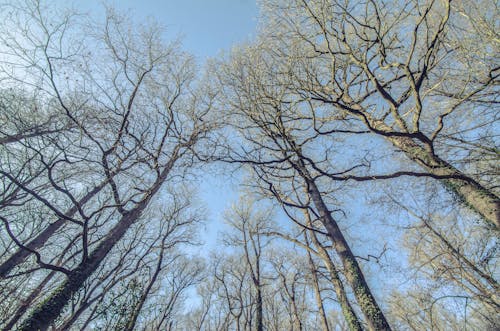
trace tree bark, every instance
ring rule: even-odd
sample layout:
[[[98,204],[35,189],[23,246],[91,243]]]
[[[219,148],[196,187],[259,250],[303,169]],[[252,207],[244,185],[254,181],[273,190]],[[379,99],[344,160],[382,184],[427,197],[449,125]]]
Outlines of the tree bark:
[[[372,294],[356,259],[336,222],[333,218],[324,201],[316,184],[303,163],[293,163],[301,175],[306,182],[308,193],[313,203],[319,214],[321,220],[326,229],[335,249],[341,260],[344,268],[346,278],[353,290],[357,301],[367,321],[370,330],[391,330],[391,329],[383,313]]]
[[[445,161],[416,143],[411,138],[405,137],[390,137],[389,140],[393,145],[403,151],[407,156],[425,169],[429,174],[437,176],[448,176],[453,178],[441,180],[448,189],[461,201],[482,217],[486,221],[494,226],[498,230],[500,226],[500,199],[492,192]]]
[[[310,264],[310,270],[312,278],[313,288],[320,318],[323,331],[330,331],[329,328],[327,319],[323,304],[323,300],[321,296],[321,293],[319,285],[319,281],[315,264],[309,251],[307,251],[309,266]],[[310,245],[307,238],[307,234],[303,234],[306,240],[306,244]]]
[[[100,265],[109,252],[124,235],[127,231],[139,218],[144,210],[163,184],[179,156],[179,151],[182,145],[177,145],[170,160],[164,168],[160,175],[147,194],[138,204],[134,209],[125,213],[120,220],[111,230],[105,238],[89,256],[67,275],[66,281],[32,312],[28,318],[20,326],[19,331],[47,330],[51,324],[60,314],[63,309],[70,300],[72,295],[78,291],[84,283]],[[197,138],[192,136],[191,138]]]
[[[28,249],[33,250],[38,249],[44,245],[56,231],[58,231],[66,222],[66,220],[60,218],[46,228],[32,240],[25,245]],[[22,248],[19,248],[13,255],[0,265],[0,278],[5,278],[12,269],[23,262],[31,253],[30,251]],[[82,198],[78,202],[79,206],[74,206],[67,211],[65,215],[68,217],[73,217],[78,210],[78,208],[85,204],[101,190],[108,182],[104,181],[95,187]]]
[[[257,288],[256,308],[256,317],[257,321],[256,328],[257,331],[263,331],[263,311],[262,292],[260,284]]]
[[[11,330],[29,308],[33,302],[38,296],[42,291],[45,286],[52,278],[56,273],[55,271],[51,271],[42,281],[32,292],[21,304],[8,322],[3,328],[3,331],[7,331]]]
[[[141,213],[145,209],[147,201],[143,201],[141,204],[125,215],[111,231],[108,235],[86,260],[68,274],[65,282],[56,290],[38,307],[33,312],[23,323],[19,329],[20,331],[47,330],[51,324],[59,315],[73,294],[79,290],[84,283],[98,267],[107,254],[124,235],[130,226],[139,218]]]
[[[480,216],[488,223],[498,230],[500,226],[500,198],[494,193],[469,176],[465,174],[438,156],[434,153],[431,140],[420,132],[414,133],[397,132],[391,127],[381,120],[376,119],[364,111],[363,107],[353,103],[353,99],[345,95],[344,102],[350,106],[340,105],[345,110],[362,120],[369,129],[376,134],[382,136],[394,146],[403,152],[409,158],[415,162],[428,172],[431,177],[434,176],[440,180],[459,200]],[[417,143],[413,138],[420,137],[424,143],[425,147]],[[339,104],[326,99],[320,99],[324,102],[338,106]]]
[[[463,203],[469,207],[497,230],[500,228],[500,198],[494,193],[469,176],[468,176],[438,156],[433,152],[433,148],[426,148],[420,145],[409,135],[395,135],[393,129],[382,121],[374,119],[370,115],[363,112],[361,106],[353,106],[352,111],[366,123],[372,131],[383,136],[394,146],[405,153],[406,156],[418,164],[427,171],[430,175],[438,177],[448,177],[450,178],[440,179],[447,188]]]
[[[349,300],[345,291],[344,285],[340,277],[337,269],[326,250],[317,238],[316,234],[312,231],[310,231],[311,235],[311,239],[319,255],[322,259],[330,275],[331,281],[338,300],[341,306],[342,312],[346,321],[350,331],[363,331],[360,321]],[[308,220],[308,225],[311,226],[312,225],[308,214],[306,212],[306,217]]]

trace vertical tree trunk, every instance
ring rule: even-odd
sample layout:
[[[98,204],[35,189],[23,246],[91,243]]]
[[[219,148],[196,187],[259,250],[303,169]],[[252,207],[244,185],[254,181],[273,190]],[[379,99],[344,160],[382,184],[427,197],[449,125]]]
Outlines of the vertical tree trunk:
[[[262,292],[260,284],[257,288],[256,308],[256,321],[257,319],[256,330],[259,331],[263,331],[263,309]]]
[[[317,273],[316,266],[309,251],[307,251],[309,265],[310,267],[310,273],[311,273],[314,292],[320,318],[323,331],[330,331],[329,328],[327,319],[323,304],[323,300],[322,300],[318,277]],[[309,244],[307,234],[304,234],[305,239],[308,246]]]
[[[162,269],[162,265],[165,248],[165,241],[166,237],[165,236],[163,242],[162,240],[162,245],[156,267],[153,275],[145,290],[144,290],[135,306],[131,316],[129,318],[125,326],[124,331],[133,331],[137,321],[137,319],[150,292],[157,279],[159,274]]]

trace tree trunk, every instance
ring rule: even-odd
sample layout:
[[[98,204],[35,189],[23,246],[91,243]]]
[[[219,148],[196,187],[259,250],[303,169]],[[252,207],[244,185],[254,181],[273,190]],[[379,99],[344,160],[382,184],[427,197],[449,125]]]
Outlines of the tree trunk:
[[[162,245],[160,253],[156,267],[153,276],[135,306],[131,316],[129,318],[125,326],[124,331],[133,331],[137,321],[137,319],[148,296],[151,290],[157,279],[159,274],[162,269],[163,256],[165,248],[165,243],[166,242],[162,241]]]
[[[310,269],[315,297],[320,317],[322,327],[323,331],[330,331],[329,328],[327,319],[323,304],[323,300],[322,300],[318,277],[315,264],[309,251],[307,251],[309,266],[310,264]],[[309,245],[307,234],[303,234],[306,240],[306,244]]]
[[[66,220],[60,218],[46,228],[32,240],[25,245],[28,249],[33,250],[38,249],[44,245],[56,231],[58,231],[66,222]],[[23,262],[32,252],[22,248],[19,248],[10,258],[0,265],[0,278],[5,278],[12,269]],[[95,187],[82,198],[78,202],[80,207],[85,204],[101,190],[108,182],[104,181]],[[78,210],[78,206],[74,206],[68,210],[65,215],[68,217],[73,217]]]
[[[58,317],[65,306],[70,300],[72,295],[79,290],[84,283],[99,266],[109,252],[124,235],[131,226],[137,221],[152,198],[158,191],[170,172],[179,156],[181,145],[177,145],[170,160],[164,168],[157,180],[143,199],[134,209],[125,213],[120,220],[112,229],[105,238],[89,256],[67,275],[67,280],[45,300],[41,305],[36,308],[20,327],[19,331],[47,330],[53,321]]]
[[[464,203],[489,223],[493,225],[497,230],[500,226],[500,199],[495,194],[484,187],[478,182],[467,176],[451,165],[437,156],[414,142],[411,138],[405,137],[390,137],[389,140],[394,146],[402,150],[407,156],[425,169],[429,174],[437,176],[448,176],[454,178],[446,179],[442,179],[443,184]]]
[[[311,239],[315,247],[323,261],[330,275],[334,290],[336,294],[338,300],[341,306],[342,312],[350,331],[362,331],[363,329],[360,322],[358,317],[355,312],[349,300],[345,291],[344,285],[341,280],[337,269],[326,250],[317,238],[315,233],[311,230]],[[308,213],[306,216],[308,219],[308,225],[312,225],[311,224]]]
[[[356,259],[336,222],[327,207],[315,182],[311,177],[303,163],[294,163],[297,169],[306,182],[308,187],[308,193],[312,200],[320,216],[322,222],[326,229],[335,249],[341,260],[344,268],[346,278],[353,290],[357,301],[367,321],[370,330],[391,330],[390,326],[372,294]]]
[[[430,148],[425,148],[415,142],[412,137],[403,135],[395,135],[394,129],[382,121],[374,118],[369,114],[365,112],[361,106],[357,105],[352,105],[348,111],[362,120],[368,126],[370,130],[386,138],[394,146],[405,153],[405,155],[418,164],[423,168],[431,175],[436,177],[462,202],[474,211],[497,230],[500,228],[500,200],[497,195],[483,186],[479,183],[436,155]],[[345,100],[347,104],[351,103],[352,99],[346,96]],[[451,178],[445,178],[439,179],[439,177],[453,177]],[[421,132],[418,133],[423,136]]]
[[[412,160],[418,164],[423,168],[431,175],[438,177],[453,177],[451,178],[440,179],[449,190],[461,201],[498,230],[500,226],[500,201],[499,197],[476,181],[437,156],[433,152],[430,148],[425,148],[415,142],[411,137],[402,135],[391,135],[395,130],[380,120],[377,120],[362,111],[362,107],[354,105],[353,109],[365,115],[361,117],[369,127],[377,133],[385,137],[394,146],[402,151]],[[356,112],[355,115],[360,116]]]
[[[263,331],[263,307],[262,296],[262,292],[260,284],[257,288],[256,308],[256,321],[257,319],[256,330],[259,331]]]
[[[43,290],[45,286],[52,278],[56,273],[55,271],[51,271],[42,281],[32,292],[26,299],[22,301],[21,305],[17,309],[15,313],[14,313],[8,323],[4,326],[3,331],[7,331],[12,330],[13,327],[20,319],[29,308],[33,302]]]
[[[47,330],[50,325],[59,315],[73,294],[79,290],[84,283],[97,268],[108,253],[125,234],[128,229],[139,217],[146,206],[143,202],[132,211],[127,213],[115,226],[108,235],[99,245],[86,260],[68,274],[65,282],[56,290],[38,307],[30,315],[19,328],[20,331]]]

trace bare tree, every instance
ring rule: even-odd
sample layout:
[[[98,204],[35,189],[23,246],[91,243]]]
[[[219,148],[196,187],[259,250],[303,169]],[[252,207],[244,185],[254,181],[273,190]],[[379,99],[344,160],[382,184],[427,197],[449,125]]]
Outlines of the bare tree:
[[[463,225],[457,219],[454,227],[448,227],[449,218],[458,218],[454,213],[448,214],[441,214],[438,207],[426,206],[418,212],[415,207],[410,209],[405,203],[394,197],[389,197],[402,213],[419,221],[407,228],[404,247],[409,251],[409,261],[412,268],[410,279],[415,283],[414,288],[429,288],[419,294],[412,289],[406,289],[396,292],[391,300],[392,306],[398,302],[403,306],[393,311],[409,325],[421,323],[436,328],[445,328],[441,325],[448,315],[453,315],[454,306],[460,307],[461,314],[449,319],[457,324],[480,329],[493,327],[498,324],[494,311],[498,310],[498,283],[494,276],[498,267],[496,250],[498,246],[496,237],[484,229]],[[418,308],[411,309],[411,301],[420,301]],[[413,320],[409,318],[412,314],[419,315],[418,310],[426,311]],[[408,301],[404,301],[403,293],[408,294]]]
[[[257,204],[241,199],[226,215],[226,222],[231,226],[231,232],[226,234],[224,241],[229,246],[243,251],[243,256],[249,271],[251,280],[255,294],[255,302],[251,304],[256,306],[255,307],[255,322],[250,321],[257,331],[261,331],[264,329],[263,320],[263,288],[264,284],[263,273],[263,256],[265,247],[269,244],[269,238],[263,235],[263,232],[268,231],[270,227],[272,214],[269,210],[257,208]]]
[[[281,86],[273,81],[274,74],[280,75],[280,69],[272,66],[258,48],[249,47],[240,52],[234,54],[227,64],[219,64],[218,68],[223,105],[227,107],[229,124],[243,142],[231,143],[227,149],[221,151],[220,159],[224,161],[250,165],[261,188],[281,202],[292,208],[307,208],[319,218],[342,262],[346,277],[369,324],[371,329],[390,329],[388,324],[365,279],[358,262],[337,223],[327,202],[333,189],[331,184],[322,180],[322,173],[317,173],[321,167],[336,168],[329,155],[316,161],[310,156],[321,142],[320,135],[302,121],[301,110],[287,91],[286,87]],[[345,169],[337,170],[342,174]],[[324,190],[319,186],[324,184]]]
[[[191,87],[195,77],[192,59],[180,51],[175,43],[167,46],[161,39],[160,28],[144,26],[135,33],[125,34],[127,28],[122,17],[110,11],[100,33],[93,31],[85,42],[71,39],[79,28],[69,15],[47,16],[46,8],[37,2],[7,6],[13,24],[21,29],[21,33],[6,33],[4,37],[11,52],[3,64],[4,81],[37,91],[39,100],[53,100],[54,105],[74,130],[58,132],[54,141],[49,135],[36,135],[8,144],[11,154],[19,145],[30,153],[27,162],[10,164],[0,169],[0,175],[10,190],[23,193],[2,208],[2,220],[9,239],[19,248],[2,266],[2,275],[7,275],[28,256],[24,251],[36,257],[37,267],[27,273],[45,269],[57,272],[64,277],[57,277],[58,288],[44,298],[22,323],[20,329],[47,329],[71,299],[84,285],[130,228],[140,221],[151,202],[165,197],[164,184],[177,178],[182,179],[195,161],[192,152],[212,127],[208,118],[203,118],[210,109],[210,99]],[[18,219],[12,215],[26,216],[34,207],[44,211],[36,225],[36,231],[28,236],[21,232],[18,224],[30,224],[29,219]],[[72,257],[62,265],[53,264],[47,258],[67,254]],[[65,253],[63,248],[66,241],[72,247]],[[45,145],[43,151],[36,147],[40,141]],[[75,70],[70,80],[66,70]],[[36,177],[30,176],[34,168]],[[92,47],[93,54],[86,53]]]
[[[421,176],[439,179],[459,199],[497,229],[500,221],[500,205],[496,181],[498,169],[471,166],[479,163],[470,158],[464,167],[459,156],[465,148],[473,155],[485,152],[489,160],[498,160],[498,148],[494,142],[493,126],[498,116],[496,109],[498,90],[498,59],[490,55],[499,47],[494,20],[486,11],[495,11],[494,2],[485,1],[481,7],[458,2],[444,1],[321,1],[296,0],[291,2],[271,1],[264,2],[267,27],[259,47],[265,51],[266,61],[274,63],[280,76],[272,84],[280,85],[291,95],[290,99],[304,109],[303,119],[320,135],[329,135],[341,132],[357,132],[363,135],[370,134],[383,138],[422,169],[399,170],[393,173],[360,175],[352,172],[339,176],[326,171],[321,174],[335,180],[348,179],[358,181],[394,178],[402,176]]]

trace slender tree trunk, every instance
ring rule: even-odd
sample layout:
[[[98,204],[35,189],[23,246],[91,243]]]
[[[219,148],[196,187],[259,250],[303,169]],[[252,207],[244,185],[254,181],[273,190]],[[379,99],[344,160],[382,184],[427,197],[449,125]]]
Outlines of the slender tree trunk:
[[[73,313],[73,315],[67,320],[64,323],[60,328],[57,329],[60,331],[66,331],[71,329],[72,325],[76,322],[83,312],[87,310],[93,303],[97,301],[101,297],[96,297],[82,304],[81,304],[77,311]],[[83,331],[86,328],[82,328]]]
[[[356,259],[336,222],[327,207],[315,182],[311,177],[303,163],[295,163],[295,165],[306,182],[308,187],[308,192],[320,216],[320,218],[327,231],[335,249],[342,262],[344,269],[346,278],[353,290],[357,301],[367,321],[370,330],[391,330],[391,329],[383,313],[372,294],[359,265]]]
[[[256,321],[257,319],[256,330],[259,331],[263,331],[263,307],[262,296],[262,292],[260,284],[257,288],[256,308]]]
[[[256,253],[256,258],[255,275],[252,267],[252,279],[256,292],[256,331],[263,331],[263,311],[262,290],[260,268],[260,250],[259,253]],[[248,263],[251,263],[248,255],[248,251],[245,249],[246,254]]]
[[[345,291],[344,285],[340,277],[337,269],[326,250],[317,238],[315,233],[311,230],[311,239],[315,247],[323,261],[330,275],[331,281],[338,300],[341,306],[342,312],[350,331],[362,331],[363,329],[359,320],[359,319],[350,302]],[[306,216],[308,219],[308,225],[312,225],[311,224],[308,213]]]
[[[302,322],[300,319],[296,302],[295,290],[293,281],[291,287],[292,287],[291,292],[287,285],[286,275],[281,273],[280,272],[280,276],[282,283],[282,287],[288,297],[291,311],[289,313],[290,318],[292,323],[291,331],[295,330],[302,331]]]
[[[464,255],[450,242],[427,221],[423,220],[424,226],[429,229],[436,238],[443,243],[448,250],[450,255],[454,256],[457,259],[462,262],[485,281],[493,288],[496,293],[500,293],[500,287],[497,281],[489,275],[480,269],[471,261]]]
[[[298,314],[298,309],[295,298],[295,293],[292,293],[291,299],[292,305],[293,314],[294,318],[294,322],[293,324],[295,327],[297,331],[302,331],[303,328],[299,313]]]
[[[329,328],[327,319],[323,304],[323,300],[322,300],[318,277],[317,273],[316,266],[309,251],[307,251],[309,266],[310,264],[310,271],[312,278],[313,287],[315,295],[316,302],[318,309],[320,317],[322,327],[323,331],[330,331]],[[305,239],[308,246],[309,244],[307,234],[304,234]]]
[[[461,277],[458,279],[465,279],[476,289],[481,292],[481,296],[471,290],[457,279],[456,280],[459,286],[461,286],[474,295],[482,302],[488,305],[495,310],[500,309],[500,300],[498,296],[500,292],[500,287],[497,281],[492,277],[481,270],[471,261],[465,256],[450,242],[426,220],[422,219],[422,221],[425,227],[430,230],[434,237],[445,246],[447,251],[453,258],[449,259],[449,262],[453,265],[456,270],[460,270]]]
[[[66,220],[60,218],[51,224],[33,239],[25,245],[28,249],[33,250],[38,249],[44,245],[56,231],[58,231],[66,222]],[[5,278],[12,269],[23,262],[31,253],[27,249],[19,248],[12,256],[0,265],[0,278]],[[78,202],[80,207],[87,203],[93,197],[108,183],[104,181],[95,187],[82,198]],[[74,206],[68,210],[65,215],[68,217],[74,216],[78,210],[78,206]]]
[[[135,306],[131,316],[129,318],[125,326],[124,331],[133,331],[137,321],[137,319],[150,292],[152,287],[155,283],[162,268],[163,257],[165,248],[164,246],[165,242],[163,240],[158,261],[154,273],[148,285],[142,294]]]

